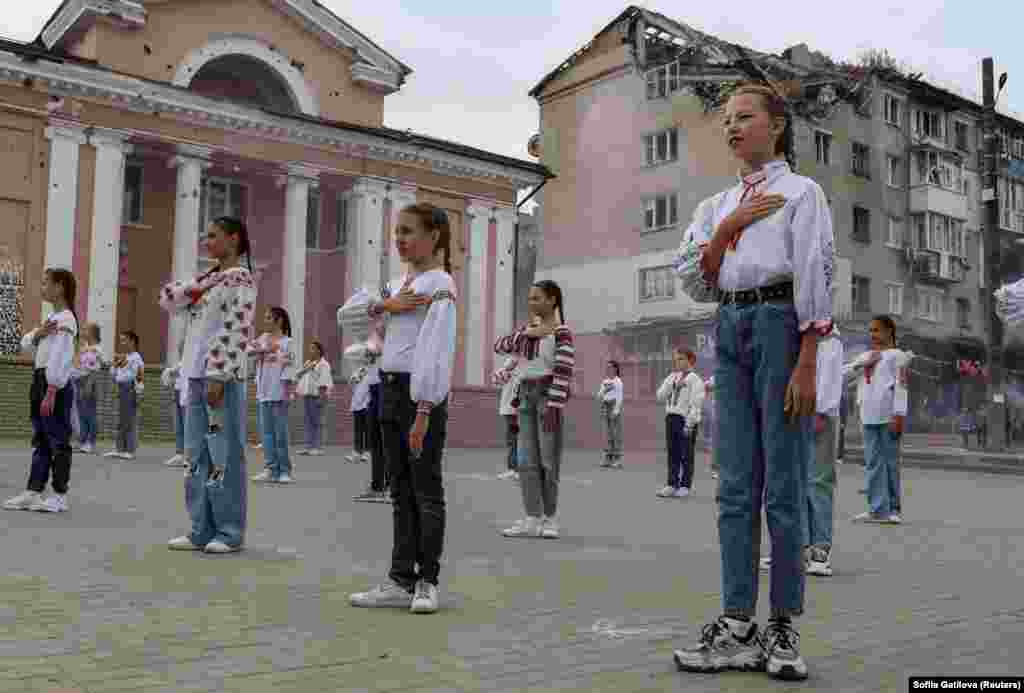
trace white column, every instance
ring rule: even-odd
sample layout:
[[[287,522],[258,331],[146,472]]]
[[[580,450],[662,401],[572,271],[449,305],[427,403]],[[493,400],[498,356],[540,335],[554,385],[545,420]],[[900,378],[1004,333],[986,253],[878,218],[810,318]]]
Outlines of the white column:
[[[100,327],[103,338],[108,345],[116,344],[116,322],[119,274],[119,256],[123,209],[125,157],[132,149],[126,142],[127,135],[116,131],[96,128],[90,136],[89,141],[96,149],[94,192],[89,280],[88,321],[97,323]],[[116,349],[111,345],[105,354],[108,358]]]
[[[493,213],[492,207],[474,203],[467,208],[469,220],[469,241],[468,256],[466,260],[467,271],[463,291],[464,295],[459,297],[460,305],[467,311],[465,343],[466,384],[472,386],[482,386],[487,382],[484,365],[485,349],[492,348],[493,344],[487,344],[486,325],[487,302],[484,294],[487,265],[487,248],[489,224]]]
[[[319,172],[312,168],[296,164],[289,167],[288,173],[279,178],[278,183],[286,188],[284,248],[282,262],[282,302],[290,316],[295,353],[300,360],[305,357],[304,335],[306,286],[306,259],[307,255],[306,240],[307,220],[310,188],[318,186]]]
[[[169,160],[168,165],[177,169],[176,199],[172,262],[172,275],[174,280],[189,280],[198,269],[198,253],[201,231],[200,209],[202,174],[210,165],[208,158],[211,152],[207,149],[188,145],[178,147],[178,154]],[[169,335],[167,353],[167,364],[178,363],[178,343],[184,335],[185,324],[179,320],[172,319],[169,323]]]
[[[386,185],[382,182],[372,179],[361,179],[346,193],[349,237],[346,246],[346,263],[347,283],[352,294],[360,288],[365,288],[376,294],[380,287],[380,278],[383,220],[383,202],[387,193]]]
[[[50,143],[46,233],[45,240],[45,267],[73,268],[74,249],[76,234],[76,219],[80,146],[88,140],[82,125],[73,122],[52,120],[44,132]],[[43,318],[54,309],[51,304],[44,302],[42,308]]]
[[[495,294],[495,313],[494,320],[495,338],[508,334],[513,328],[513,308],[515,300],[514,274],[515,254],[515,230],[518,214],[514,207],[497,207],[495,212],[497,231],[497,241],[495,275],[493,283]]]
[[[382,276],[386,276],[392,281],[393,285],[403,276],[407,269],[407,264],[401,261],[394,246],[394,236],[397,228],[400,213],[405,207],[416,204],[416,186],[393,184],[389,186],[387,195],[391,203],[389,224],[390,232],[390,246],[386,253],[382,253]]]

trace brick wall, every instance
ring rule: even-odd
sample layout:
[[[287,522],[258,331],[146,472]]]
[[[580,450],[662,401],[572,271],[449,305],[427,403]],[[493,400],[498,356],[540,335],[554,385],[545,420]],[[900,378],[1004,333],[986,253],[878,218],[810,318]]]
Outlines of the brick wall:
[[[448,446],[455,448],[479,448],[504,446],[504,424],[498,414],[498,390],[491,388],[456,388],[449,400]],[[28,398],[32,374],[32,363],[26,359],[0,358],[0,438],[29,440],[31,436]],[[161,367],[152,367],[145,370],[146,389],[140,401],[140,438],[145,441],[169,445],[174,440],[173,391],[160,384]],[[626,450],[661,450],[664,446],[663,408],[655,403],[627,399],[624,406],[624,441]],[[604,436],[598,415],[598,406],[594,398],[575,396],[564,411],[567,424],[566,445],[571,448],[603,449]],[[353,420],[349,408],[352,388],[347,384],[338,384],[328,402],[325,413],[324,445],[350,445],[353,437]],[[99,438],[111,441],[117,432],[117,393],[108,370],[99,375]],[[303,410],[301,402],[295,402],[290,410],[290,433],[293,446],[303,442]],[[248,431],[250,440],[256,440],[256,417],[255,384],[250,380],[248,390]]]

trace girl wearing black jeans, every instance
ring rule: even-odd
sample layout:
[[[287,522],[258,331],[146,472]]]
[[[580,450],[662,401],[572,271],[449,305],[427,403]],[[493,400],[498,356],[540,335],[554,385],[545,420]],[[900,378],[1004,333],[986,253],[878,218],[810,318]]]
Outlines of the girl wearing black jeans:
[[[450,388],[456,341],[455,283],[450,274],[450,225],[445,212],[429,204],[418,204],[402,209],[394,236],[399,255],[410,269],[397,293],[367,308],[371,315],[389,314],[381,362],[381,424],[385,457],[389,468],[393,509],[393,550],[389,581],[369,591],[350,595],[352,606],[409,608],[413,613],[432,613],[438,610],[438,577],[443,546],[446,518],[442,466],[447,420],[447,399]],[[445,255],[443,270],[436,259],[439,250]]]

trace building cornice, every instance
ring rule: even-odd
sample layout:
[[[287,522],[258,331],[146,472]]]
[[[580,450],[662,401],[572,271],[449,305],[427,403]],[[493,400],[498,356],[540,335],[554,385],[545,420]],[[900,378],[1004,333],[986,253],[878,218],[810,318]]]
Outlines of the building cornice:
[[[145,23],[147,14],[141,3],[128,0],[69,0],[60,9],[44,29],[40,37],[47,48],[51,49],[57,44],[74,28],[82,22],[92,22],[98,17],[105,17],[116,21],[126,26],[142,27]]]
[[[105,101],[114,108],[150,115],[162,114],[191,125],[305,146],[332,148],[343,156],[425,167],[440,175],[511,185],[520,188],[536,185],[544,179],[543,174],[436,149],[421,140],[411,143],[394,142],[384,137],[336,126],[273,114],[257,109],[216,100],[175,87],[77,64],[45,61],[26,61],[16,54],[0,50],[0,82],[19,84],[29,80],[55,94]]]

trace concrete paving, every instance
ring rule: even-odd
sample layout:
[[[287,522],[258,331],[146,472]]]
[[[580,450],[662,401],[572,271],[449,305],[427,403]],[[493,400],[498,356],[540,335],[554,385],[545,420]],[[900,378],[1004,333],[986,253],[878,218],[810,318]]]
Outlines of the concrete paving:
[[[388,505],[351,502],[368,480],[368,466],[344,464],[337,449],[322,458],[298,457],[293,487],[251,486],[248,551],[224,557],[169,552],[164,542],[186,529],[182,471],[161,466],[171,450],[148,448],[133,463],[76,455],[72,473],[71,512],[58,516],[1,511],[5,571],[0,581],[0,692],[217,691],[609,691],[905,691],[911,674],[1024,674],[1024,607],[1019,598],[1024,551],[1020,504],[1024,483],[1021,477],[910,468],[904,472],[904,526],[851,525],[849,518],[863,509],[861,468],[848,464],[840,468],[833,578],[809,578],[807,615],[798,622],[812,678],[799,686],[776,683],[759,673],[706,676],[676,673],[670,657],[673,647],[692,642],[702,624],[719,614],[719,565],[712,483],[703,457],[698,465],[694,496],[686,500],[655,499],[665,473],[657,456],[627,456],[624,471],[597,470],[598,454],[572,452],[566,458],[562,496],[563,539],[556,541],[502,539],[498,532],[521,514],[516,484],[497,480],[502,451],[451,450],[446,457],[449,528],[442,582],[442,611],[430,616],[349,607],[346,595],[380,581],[389,563],[391,520]],[[0,447],[0,491],[5,497],[22,490],[27,471],[27,450]],[[762,580],[761,612],[767,611],[767,579]],[[260,467],[257,452],[249,460],[251,473]]]

